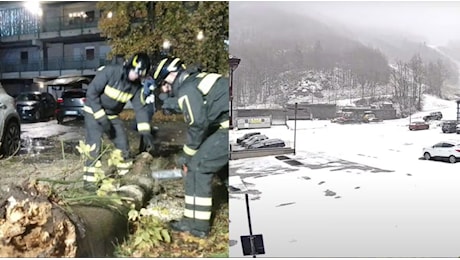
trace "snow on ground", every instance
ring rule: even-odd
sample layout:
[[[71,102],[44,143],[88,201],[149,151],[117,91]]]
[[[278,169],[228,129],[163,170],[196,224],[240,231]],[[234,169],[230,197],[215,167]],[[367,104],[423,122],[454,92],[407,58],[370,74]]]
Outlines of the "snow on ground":
[[[297,121],[297,155],[286,155],[304,164],[299,166],[292,166],[271,156],[230,161],[230,177],[240,176],[249,190],[253,234],[263,234],[266,254],[260,257],[460,257],[460,163],[452,164],[446,162],[422,160],[422,149],[443,140],[460,140],[460,134],[443,134],[438,122],[433,122],[428,130],[408,131],[409,117],[372,124],[341,125],[323,121]],[[244,195],[233,191],[230,195],[230,239],[239,242],[230,247],[230,257],[239,257],[243,255],[239,236],[249,235]],[[441,111],[446,119],[456,119],[456,103],[426,96],[424,111],[413,115],[410,120],[419,120],[430,111]],[[279,138],[293,142],[294,121],[288,121],[289,127],[279,126],[268,129],[256,129],[272,138]],[[230,142],[243,134],[255,130],[231,130]]]

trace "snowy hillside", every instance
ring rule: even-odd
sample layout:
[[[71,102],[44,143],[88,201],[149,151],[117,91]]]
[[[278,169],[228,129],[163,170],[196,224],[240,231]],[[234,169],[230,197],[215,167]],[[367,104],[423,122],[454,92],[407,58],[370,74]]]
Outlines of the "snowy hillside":
[[[288,154],[290,158],[297,161],[300,165],[290,165],[271,156],[230,161],[230,178],[239,177],[249,190],[253,233],[264,235],[265,257],[458,257],[460,253],[460,226],[458,222],[460,211],[457,206],[460,202],[460,162],[453,164],[447,162],[422,160],[422,149],[444,140],[460,140],[460,134],[443,134],[439,126],[439,121],[432,122],[429,130],[408,131],[409,117],[372,124],[341,125],[319,120],[297,122],[297,155]],[[230,193],[230,239],[234,245],[230,247],[230,257],[242,257],[242,251],[239,236],[249,234],[244,197],[242,193]],[[411,121],[419,120],[430,111],[441,111],[446,119],[456,119],[456,102],[425,95],[423,111],[411,115]],[[294,122],[289,121],[289,128],[281,126],[257,130],[272,138],[282,138],[292,143]],[[244,134],[255,130],[231,130],[230,135],[231,141]]]

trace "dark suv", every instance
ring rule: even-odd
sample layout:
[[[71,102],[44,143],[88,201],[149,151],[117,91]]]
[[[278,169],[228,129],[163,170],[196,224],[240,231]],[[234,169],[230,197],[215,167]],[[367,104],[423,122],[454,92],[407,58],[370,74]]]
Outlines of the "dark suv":
[[[455,133],[456,131],[457,125],[457,121],[455,120],[447,120],[442,123],[442,132],[445,133]]]
[[[441,112],[431,112],[430,114],[423,117],[424,122],[425,121],[436,120],[441,120],[443,116]]]
[[[64,118],[68,117],[72,117],[82,119],[84,116],[83,112],[83,108],[86,98],[86,89],[68,89],[63,92],[60,98],[57,99],[58,106],[56,112],[56,117],[58,124],[62,124],[64,122]]]
[[[56,108],[56,101],[52,95],[46,92],[33,91],[29,92],[23,92],[19,94],[16,98],[16,109],[20,116],[22,120],[37,122],[43,119],[48,119],[54,116],[54,112]]]

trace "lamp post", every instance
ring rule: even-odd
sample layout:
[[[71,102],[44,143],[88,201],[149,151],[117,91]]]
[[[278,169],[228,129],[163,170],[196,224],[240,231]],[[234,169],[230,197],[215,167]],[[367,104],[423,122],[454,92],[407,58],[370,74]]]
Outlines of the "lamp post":
[[[241,60],[241,59],[238,58],[234,56],[230,55],[229,57],[230,75],[230,87],[229,85],[230,91],[230,128],[233,128],[233,74],[234,70],[236,70]]]

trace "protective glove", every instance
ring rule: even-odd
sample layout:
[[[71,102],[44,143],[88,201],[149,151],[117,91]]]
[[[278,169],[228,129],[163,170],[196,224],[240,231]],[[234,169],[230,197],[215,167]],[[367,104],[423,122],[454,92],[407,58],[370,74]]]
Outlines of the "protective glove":
[[[177,158],[176,159],[176,165],[180,167],[185,175],[187,175],[188,170],[188,166],[192,158],[193,157],[189,155],[184,153],[185,152],[181,152]]]
[[[143,81],[143,92],[145,96],[149,96],[153,92],[156,87],[156,84],[154,79],[147,79]]]
[[[99,126],[100,124],[102,128],[104,133],[105,133],[110,137],[108,138],[113,138],[115,134],[114,131],[112,123],[110,121],[107,116],[105,116],[99,119],[98,120]]]
[[[181,167],[185,165],[186,167],[190,163],[192,156],[188,155],[183,152],[181,152],[177,158],[176,161],[177,166]]]
[[[141,146],[144,146],[140,148],[142,153],[144,151],[150,153],[154,151],[154,140],[153,136],[149,133],[144,133],[146,134],[142,134],[141,139]]]

